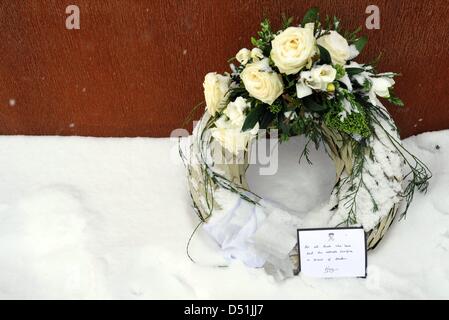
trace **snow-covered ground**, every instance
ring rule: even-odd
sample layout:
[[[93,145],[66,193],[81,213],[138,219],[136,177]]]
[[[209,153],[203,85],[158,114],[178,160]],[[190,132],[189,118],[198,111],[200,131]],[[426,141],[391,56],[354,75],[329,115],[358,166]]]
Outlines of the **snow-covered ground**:
[[[220,299],[225,298],[296,299],[321,298],[449,298],[449,130],[419,135],[405,140],[406,146],[428,164],[434,175],[427,195],[417,194],[406,219],[395,223],[378,248],[368,256],[368,279],[313,279],[299,276],[279,283],[262,270],[248,268],[237,262],[230,263],[229,267],[215,267],[223,262],[216,246],[202,231],[193,237],[190,253],[197,263],[191,263],[186,254],[186,243],[197,222],[186,188],[184,168],[177,160],[176,143],[167,139],[136,138],[132,139],[113,139],[66,137],[0,137],[0,298],[111,298],[116,299],[167,298]],[[281,147],[280,171],[274,176],[258,176],[257,166],[250,169],[249,179],[254,191],[303,214],[327,200],[334,177],[333,165],[323,152],[312,152],[313,167],[305,162],[298,166],[297,160],[303,140],[293,139]]]

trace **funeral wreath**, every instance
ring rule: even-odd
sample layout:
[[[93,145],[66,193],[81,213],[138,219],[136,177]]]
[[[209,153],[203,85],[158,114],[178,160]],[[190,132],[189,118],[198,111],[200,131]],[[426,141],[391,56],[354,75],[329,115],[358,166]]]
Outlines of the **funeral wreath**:
[[[396,125],[380,100],[384,99],[402,108],[403,103],[394,93],[395,78],[398,74],[391,72],[377,72],[376,61],[367,64],[354,61],[367,43],[367,37],[358,36],[359,30],[345,31],[341,29],[339,19],[333,16],[321,20],[317,8],[307,10],[300,24],[293,24],[293,18],[284,19],[282,29],[274,32],[268,19],[263,21],[257,36],[251,39],[253,48],[240,50],[236,55],[230,73],[220,74],[213,72],[206,75],[204,80],[205,112],[187,143],[181,145],[180,152],[186,165],[190,194],[194,208],[205,230],[216,240],[227,257],[238,259],[253,267],[264,267],[269,272],[284,276],[293,275],[298,263],[295,253],[296,229],[306,225],[304,219],[273,205],[251,191],[245,178],[252,141],[268,130],[277,129],[281,143],[293,136],[303,135],[307,141],[299,156],[309,162],[308,147],[321,145],[335,163],[336,179],[328,204],[310,213],[324,215],[322,227],[362,226],[366,232],[368,249],[372,249],[377,245],[397,216],[405,216],[416,190],[425,192],[431,175],[426,165],[405,149],[401,142]]]

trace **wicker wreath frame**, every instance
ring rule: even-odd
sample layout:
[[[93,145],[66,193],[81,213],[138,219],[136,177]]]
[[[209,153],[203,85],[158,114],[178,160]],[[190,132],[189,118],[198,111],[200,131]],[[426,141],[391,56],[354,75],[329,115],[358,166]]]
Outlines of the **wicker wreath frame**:
[[[188,173],[188,185],[193,205],[200,220],[207,225],[214,213],[222,208],[222,204],[214,198],[214,194],[222,188],[238,194],[243,201],[257,205],[263,199],[251,192],[245,175],[249,166],[248,159],[248,150],[243,153],[243,162],[232,164],[233,156],[218,144],[212,144],[213,140],[209,130],[214,126],[215,119],[206,112],[195,129],[188,146],[188,157],[184,151],[180,153],[185,162]],[[389,181],[393,186],[394,192],[392,196],[393,200],[387,208],[382,208],[383,212],[379,215],[380,219],[373,227],[368,228],[356,220],[351,223],[333,225],[334,227],[352,225],[365,227],[368,250],[374,249],[382,239],[394,221],[403,200],[405,174],[404,169],[404,161],[399,151],[402,146],[394,121],[379,101],[379,114],[377,123],[374,127],[375,134],[368,140],[370,144],[375,145],[374,149],[386,159],[380,167],[379,176],[373,178],[380,181],[375,191],[385,188],[381,181]],[[338,187],[354,168],[354,160],[351,153],[352,148],[338,131],[328,128],[323,123],[322,128],[326,151],[334,162],[336,171],[336,183],[331,195],[330,203],[334,209],[340,205],[342,197],[337,194]],[[292,247],[289,256],[295,273],[298,269],[299,262],[296,247]],[[228,159],[228,164],[218,164],[207,161],[217,153]],[[370,154],[365,157],[374,161],[379,161],[377,154]],[[328,215],[332,215],[331,209]]]

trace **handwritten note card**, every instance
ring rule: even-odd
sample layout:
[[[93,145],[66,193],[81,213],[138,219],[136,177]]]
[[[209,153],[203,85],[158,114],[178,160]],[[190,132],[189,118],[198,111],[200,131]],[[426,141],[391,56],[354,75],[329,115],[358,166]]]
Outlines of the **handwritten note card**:
[[[324,278],[345,277],[366,277],[366,267],[367,262],[366,253],[366,243],[365,234],[363,228],[327,228],[325,229],[298,229],[298,243],[300,259],[300,272],[307,276]]]

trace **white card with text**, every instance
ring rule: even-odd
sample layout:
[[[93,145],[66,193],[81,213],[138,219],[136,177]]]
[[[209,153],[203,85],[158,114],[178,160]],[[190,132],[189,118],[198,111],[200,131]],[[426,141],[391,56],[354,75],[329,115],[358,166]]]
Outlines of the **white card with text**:
[[[346,277],[366,277],[367,259],[366,240],[363,228],[331,228],[309,229],[298,229],[298,245],[300,260],[300,272],[307,276],[323,278]]]

